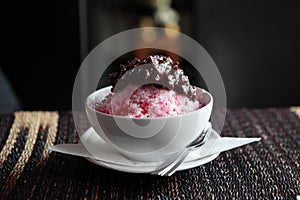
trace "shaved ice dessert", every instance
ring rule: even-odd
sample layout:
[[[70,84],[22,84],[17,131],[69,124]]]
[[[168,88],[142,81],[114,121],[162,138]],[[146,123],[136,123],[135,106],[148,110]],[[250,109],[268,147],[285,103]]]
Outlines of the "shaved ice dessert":
[[[125,116],[135,118],[147,118],[173,116],[188,113],[199,109],[205,105],[202,100],[202,92],[190,84],[188,77],[184,75],[183,71],[179,66],[179,62],[175,62],[169,57],[161,55],[151,55],[142,59],[136,58],[130,61],[125,65],[120,65],[120,71],[111,73],[109,77],[112,88],[111,92],[103,99],[99,102],[96,102],[95,109],[100,112],[107,114],[119,116]],[[118,82],[126,79],[131,81],[127,84],[124,80],[124,84],[118,84]]]

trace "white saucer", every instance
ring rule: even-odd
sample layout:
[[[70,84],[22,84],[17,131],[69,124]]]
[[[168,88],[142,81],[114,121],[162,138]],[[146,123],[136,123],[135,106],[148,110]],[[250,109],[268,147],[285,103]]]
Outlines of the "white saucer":
[[[149,173],[156,169],[162,162],[150,162],[134,161],[130,160],[126,157],[121,154],[116,150],[106,144],[104,140],[97,134],[93,128],[90,128],[80,137],[81,143],[85,144],[94,145],[98,147],[100,151],[109,153],[110,158],[115,158],[115,162],[109,162],[94,160],[96,159],[86,158],[86,159],[93,163],[97,165],[116,170],[125,172],[134,173]],[[185,160],[179,167],[177,171],[193,168],[202,165],[211,161],[218,157],[219,153],[214,154],[203,158],[199,158],[200,154],[199,151],[195,150],[190,153]],[[212,130],[211,134],[208,140],[220,138],[220,135],[214,130]]]

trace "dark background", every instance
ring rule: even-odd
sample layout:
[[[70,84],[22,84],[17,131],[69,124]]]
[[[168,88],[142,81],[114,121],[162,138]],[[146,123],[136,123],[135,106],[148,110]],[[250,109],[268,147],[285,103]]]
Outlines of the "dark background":
[[[82,60],[93,47],[110,36],[124,30],[137,27],[137,19],[142,15],[152,13],[138,1],[123,1],[119,0],[99,1],[94,0],[84,1],[55,1],[19,1],[5,1],[0,3],[0,65],[13,87],[22,104],[22,110],[71,110],[72,92],[73,82]],[[173,0],[173,6],[181,16],[181,31],[197,40],[209,53],[219,68],[225,84],[227,94],[228,106],[233,108],[242,107],[263,107],[300,105],[299,52],[300,33],[299,29],[300,9],[298,1],[241,1],[237,0],[221,1],[213,0],[185,1]],[[1,95],[0,101],[6,97]]]

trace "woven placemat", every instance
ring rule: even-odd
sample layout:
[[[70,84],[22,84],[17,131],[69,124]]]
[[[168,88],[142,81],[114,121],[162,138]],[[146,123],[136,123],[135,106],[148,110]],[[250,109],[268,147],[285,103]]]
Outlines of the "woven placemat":
[[[170,177],[160,177],[147,174],[131,174],[104,168],[90,163],[86,159],[47,151],[47,146],[60,143],[77,143],[78,139],[71,112],[19,112],[12,114],[0,115],[0,199],[295,199],[300,193],[299,151],[300,147],[300,120],[296,113],[299,108],[272,108],[268,109],[248,109],[228,110],[222,136],[251,137],[263,137],[262,141],[245,146],[220,154],[218,158],[207,164],[191,169],[178,172]]]

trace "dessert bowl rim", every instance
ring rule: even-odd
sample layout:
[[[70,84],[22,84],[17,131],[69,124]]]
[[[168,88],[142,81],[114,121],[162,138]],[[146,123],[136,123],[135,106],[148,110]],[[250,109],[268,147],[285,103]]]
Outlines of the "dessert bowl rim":
[[[206,90],[202,88],[194,86],[195,88],[199,89],[204,93],[202,94],[206,94],[209,96],[209,100],[204,106],[193,111],[176,115],[169,116],[155,117],[138,117],[140,118],[135,117],[123,116],[109,114],[98,111],[93,107],[91,106],[89,102],[92,96],[98,95],[96,94],[102,91],[100,90],[109,89],[113,87],[111,86],[106,86],[95,91],[88,95],[85,101],[85,105],[86,109],[90,109],[90,110],[95,112],[95,113],[103,115],[108,117],[112,117],[120,119],[125,119],[144,120],[151,120],[166,119],[182,117],[186,115],[189,115],[196,112],[202,112],[206,108],[213,103],[213,98],[211,94]]]

